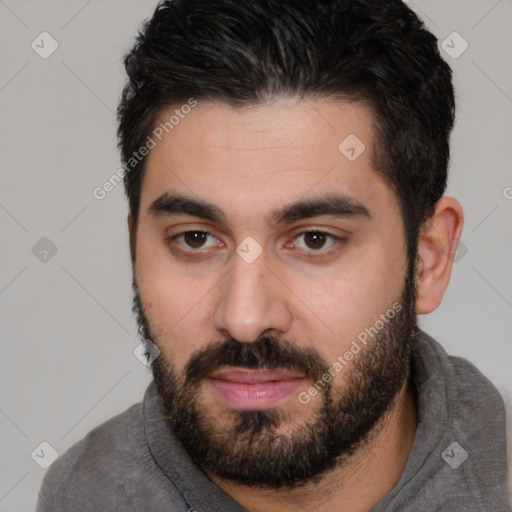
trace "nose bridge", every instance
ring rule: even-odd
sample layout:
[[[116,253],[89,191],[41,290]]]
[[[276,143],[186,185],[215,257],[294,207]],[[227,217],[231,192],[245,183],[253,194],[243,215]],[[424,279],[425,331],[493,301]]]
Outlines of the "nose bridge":
[[[213,316],[214,327],[241,342],[253,342],[265,331],[269,329],[284,332],[289,329],[291,322],[291,312],[286,294],[267,266],[268,262],[263,254],[250,264],[237,254],[234,258],[232,269],[223,280],[219,298],[216,304]]]

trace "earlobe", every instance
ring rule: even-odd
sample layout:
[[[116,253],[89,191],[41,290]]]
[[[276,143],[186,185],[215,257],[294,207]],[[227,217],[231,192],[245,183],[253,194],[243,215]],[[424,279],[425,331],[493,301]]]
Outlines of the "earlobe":
[[[416,304],[416,314],[426,314],[432,312],[439,306],[449,281],[457,248],[463,227],[463,213],[461,205],[456,199],[444,196],[436,204],[435,211],[431,218],[426,221],[419,234],[417,257],[416,282],[417,295]]]

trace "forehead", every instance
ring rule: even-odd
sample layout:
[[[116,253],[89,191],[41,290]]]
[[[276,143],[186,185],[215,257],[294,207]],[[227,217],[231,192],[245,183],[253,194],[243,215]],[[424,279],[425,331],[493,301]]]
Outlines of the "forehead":
[[[175,154],[177,158],[210,156],[200,152],[215,150],[215,158],[232,158],[235,153],[262,151],[275,151],[273,159],[292,158],[292,153],[309,155],[308,161],[313,159],[324,160],[327,150],[331,157],[339,157],[338,143],[343,141],[348,135],[355,135],[369,147],[373,141],[373,117],[369,108],[361,102],[330,99],[303,99],[280,97],[262,104],[237,107],[220,102],[201,101],[185,114],[185,105],[175,105],[163,108],[155,120],[154,129],[162,131],[162,141],[157,141],[161,150],[170,145],[182,150]],[[157,147],[153,153],[154,157],[160,152]]]
[[[334,193],[341,194],[367,205],[369,210],[392,205],[396,202],[393,193],[374,168],[372,149],[374,142],[373,118],[370,109],[361,103],[328,99],[309,99],[282,98],[256,106],[234,107],[221,102],[199,101],[195,107],[181,110],[179,104],[162,109],[155,121],[152,138],[155,144],[147,159],[141,197],[141,212],[147,210],[158,197],[165,193],[193,196],[219,206],[221,210],[229,210],[240,219],[245,216],[275,209],[280,205],[308,196],[319,197]]]

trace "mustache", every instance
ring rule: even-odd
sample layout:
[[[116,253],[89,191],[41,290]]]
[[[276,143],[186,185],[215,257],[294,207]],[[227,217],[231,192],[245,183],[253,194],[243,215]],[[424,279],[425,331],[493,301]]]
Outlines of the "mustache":
[[[186,367],[186,382],[192,385],[199,383],[203,379],[208,378],[213,372],[225,367],[233,367],[251,369],[288,370],[302,372],[306,378],[310,378],[316,381],[330,368],[316,350],[297,347],[287,341],[280,341],[274,337],[267,336],[250,343],[243,343],[231,338],[220,343],[214,343],[194,353]]]

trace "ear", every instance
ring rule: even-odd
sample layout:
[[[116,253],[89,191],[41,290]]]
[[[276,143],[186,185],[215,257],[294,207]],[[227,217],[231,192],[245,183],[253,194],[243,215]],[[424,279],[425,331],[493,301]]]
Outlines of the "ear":
[[[128,214],[127,221],[128,225],[129,239],[130,251],[132,266],[135,265],[136,245],[136,225],[133,220],[131,214]]]
[[[419,234],[416,268],[416,288],[417,292],[416,307],[416,314],[426,314],[435,310],[439,305],[449,281],[456,252],[463,226],[463,211],[461,205],[456,199],[444,196],[436,204],[435,211],[431,218],[426,221]]]

